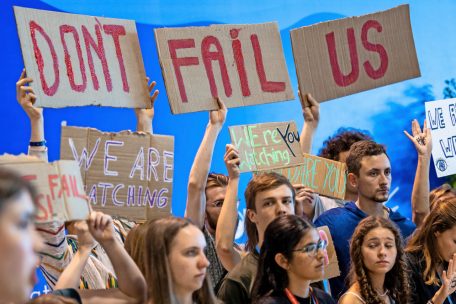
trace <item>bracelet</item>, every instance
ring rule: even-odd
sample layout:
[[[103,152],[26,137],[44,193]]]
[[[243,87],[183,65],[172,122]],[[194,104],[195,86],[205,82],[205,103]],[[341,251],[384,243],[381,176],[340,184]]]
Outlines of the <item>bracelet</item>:
[[[32,141],[28,144],[32,147],[41,147],[46,146],[46,142],[44,139],[43,141],[33,142]]]
[[[425,304],[435,304],[431,298],[430,300],[427,300],[429,301]]]

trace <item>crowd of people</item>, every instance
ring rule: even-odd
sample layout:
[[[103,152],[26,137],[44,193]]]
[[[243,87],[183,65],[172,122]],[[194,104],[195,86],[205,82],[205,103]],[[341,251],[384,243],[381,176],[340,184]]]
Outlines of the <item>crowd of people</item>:
[[[385,147],[377,142],[366,132],[349,128],[340,129],[325,141],[319,156],[345,163],[347,168],[345,200],[326,197],[301,184],[291,184],[287,178],[277,173],[255,174],[245,189],[239,189],[240,157],[236,147],[227,143],[223,160],[229,175],[210,172],[213,157],[215,143],[225,123],[228,111],[222,100],[217,99],[218,110],[209,111],[209,121],[189,174],[185,218],[169,217],[141,223],[92,211],[89,218],[83,221],[38,223],[34,222],[36,192],[30,184],[11,171],[0,169],[0,303],[171,303],[176,304],[209,303],[365,303],[404,304],[409,303],[456,304],[456,192],[448,184],[430,191],[429,172],[432,144],[430,133],[424,122],[422,130],[417,120],[412,121],[412,133],[404,133],[415,146],[418,159],[411,200],[412,220],[383,205],[389,198],[392,174],[391,164]],[[43,111],[33,105],[36,99],[25,69],[16,85],[18,101],[30,119],[31,131],[29,154],[47,162]],[[318,127],[320,112],[319,104],[312,96],[299,94],[305,123],[301,132],[300,142],[303,153],[310,153],[314,134]],[[328,260],[327,252],[328,240],[316,228],[327,225],[331,234],[341,275],[322,283]],[[151,109],[135,109],[138,131],[152,133],[153,105],[158,95],[153,82],[149,84]],[[245,229],[248,239],[245,245],[235,244],[235,233],[238,222],[238,194],[243,190],[246,208]],[[33,299],[28,298],[36,281],[35,270],[39,265],[53,293]]]

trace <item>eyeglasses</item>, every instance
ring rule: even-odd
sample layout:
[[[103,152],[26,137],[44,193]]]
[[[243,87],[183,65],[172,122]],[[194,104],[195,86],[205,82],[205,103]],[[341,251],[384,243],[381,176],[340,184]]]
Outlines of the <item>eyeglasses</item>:
[[[304,253],[305,253],[310,257],[315,257],[320,249],[322,250],[326,250],[328,244],[327,240],[320,240],[315,244],[311,244],[304,247],[300,249],[296,249],[292,251],[294,252],[298,252],[297,251]]]

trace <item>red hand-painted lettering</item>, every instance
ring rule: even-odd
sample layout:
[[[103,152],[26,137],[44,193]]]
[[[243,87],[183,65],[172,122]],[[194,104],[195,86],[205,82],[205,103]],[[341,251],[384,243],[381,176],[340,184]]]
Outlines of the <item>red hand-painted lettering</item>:
[[[59,86],[59,68],[57,56],[54,46],[50,38],[44,30],[39,24],[34,21],[30,21],[29,25],[30,29],[35,58],[38,68],[40,76],[41,85],[44,93],[49,96],[53,96],[56,92]],[[50,87],[45,79],[44,70],[44,62],[42,54],[37,42],[36,35],[38,31],[47,43],[50,51],[53,62],[54,82]]]
[[[195,43],[194,39],[182,39],[178,40],[168,40],[168,46],[173,65],[175,73],[180,94],[182,102],[188,102],[187,96],[181,71],[181,67],[183,66],[198,65],[199,63],[198,57],[184,57],[178,59],[176,49],[195,48]]]

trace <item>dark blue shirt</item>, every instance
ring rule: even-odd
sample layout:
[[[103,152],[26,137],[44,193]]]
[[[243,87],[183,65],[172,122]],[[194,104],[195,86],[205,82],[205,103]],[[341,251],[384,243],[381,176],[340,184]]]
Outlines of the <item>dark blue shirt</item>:
[[[350,263],[349,243],[355,229],[361,220],[367,217],[368,215],[358,208],[354,202],[347,202],[344,207],[331,209],[323,213],[314,223],[316,227],[324,226],[328,226],[332,237],[339,264],[341,275],[335,278],[329,280],[332,294],[335,299],[338,299],[342,293],[348,289],[349,285],[348,279],[346,280],[349,271]],[[389,219],[395,223],[399,228],[404,239],[413,233],[416,227],[414,223],[397,212],[393,212],[390,208],[389,213]]]

